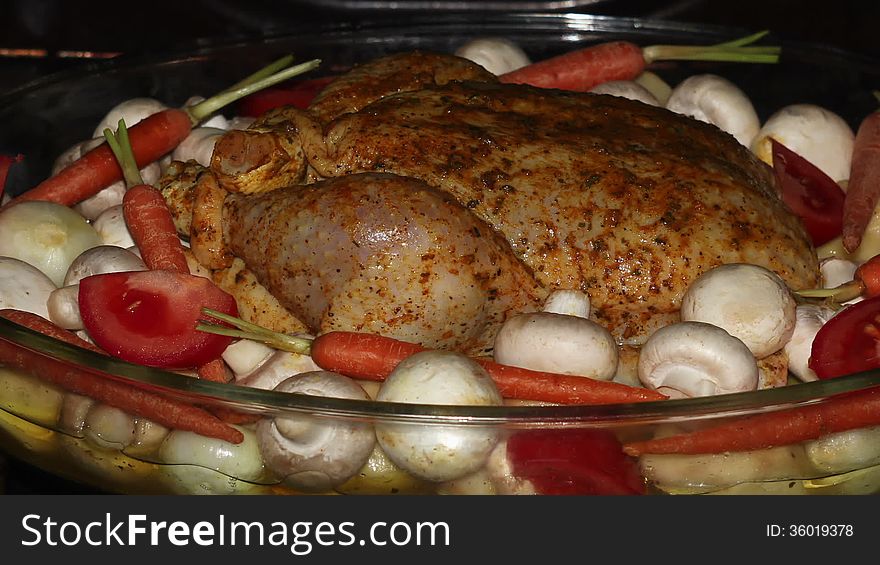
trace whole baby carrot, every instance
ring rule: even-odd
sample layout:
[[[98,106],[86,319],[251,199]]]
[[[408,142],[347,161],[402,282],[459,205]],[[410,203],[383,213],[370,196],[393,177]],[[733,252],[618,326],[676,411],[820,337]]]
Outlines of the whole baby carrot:
[[[193,127],[224,106],[252,93],[316,68],[321,61],[314,60],[280,71],[235,89],[228,89],[193,106],[183,109],[166,109],[150,116],[131,127],[130,137],[136,163],[140,168],[169,153],[189,135]],[[10,201],[4,207],[23,201],[35,200],[48,201],[71,206],[96,194],[104,188],[123,178],[122,170],[108,144],[103,144],[96,147],[54,175]]]
[[[201,323],[197,328],[203,331],[263,341],[271,346],[301,354],[311,355],[314,362],[323,369],[336,372],[353,378],[383,381],[402,360],[427,349],[420,345],[374,334],[339,331],[328,332],[313,339],[308,339],[283,335],[213,310],[204,310],[205,314],[227,322],[244,330],[238,331],[212,324]],[[601,381],[584,377],[552,373],[498,364],[489,360],[476,358],[476,362],[483,366],[495,383],[500,393],[506,398],[549,402],[564,404],[604,404],[666,400],[666,396],[656,391],[607,381]]]
[[[860,245],[861,240],[880,199],[880,111],[875,111],[864,119],[859,126],[854,143],[851,165],[851,170],[844,202],[842,233],[844,248],[851,253]]]
[[[656,45],[643,48],[633,43],[625,41],[606,42],[576,50],[523,67],[500,76],[500,81],[506,83],[527,84],[538,87],[578,91],[587,91],[604,82],[615,80],[632,80],[642,73],[651,62],[659,60],[702,60],[761,63],[774,63],[778,61],[779,48],[771,46],[748,46],[767,34],[761,32],[741,39],[716,45],[704,46]]]
[[[624,451],[631,456],[647,454],[714,454],[728,452],[748,451],[788,445],[817,438],[830,433],[841,432],[864,427],[880,425],[880,387],[843,395],[818,404],[737,419],[693,432],[624,444]]]

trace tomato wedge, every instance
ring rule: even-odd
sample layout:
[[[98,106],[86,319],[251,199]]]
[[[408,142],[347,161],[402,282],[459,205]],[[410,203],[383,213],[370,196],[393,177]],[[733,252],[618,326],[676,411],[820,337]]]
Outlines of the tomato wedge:
[[[91,276],[80,280],[78,302],[85,329],[96,344],[110,354],[130,362],[151,366],[176,369],[196,367],[217,358],[231,342],[232,338],[199,331],[195,328],[199,320],[203,319],[202,308],[207,307],[234,316],[238,315],[235,299],[205,278],[177,272],[161,270],[111,273]]]
[[[624,454],[621,443],[610,432],[588,429],[562,429],[558,430],[529,430],[512,435],[508,440],[507,451],[513,473],[517,478],[530,480],[541,495],[630,495],[645,494],[645,485],[634,460]]]
[[[774,172],[782,192],[782,199],[795,214],[800,217],[815,246],[819,246],[840,235],[842,230],[844,200],[846,195],[837,183],[814,165],[776,140],[771,138]]]
[[[880,296],[864,300],[848,306],[825,323],[816,335],[813,341],[809,366],[821,379],[833,378],[880,367]]]
[[[259,117],[268,110],[287,105],[303,109],[307,108],[315,97],[321,92],[326,85],[333,81],[336,77],[323,77],[314,79],[299,81],[288,86],[280,86],[259,91],[242,99],[239,103],[238,115],[253,117]]]

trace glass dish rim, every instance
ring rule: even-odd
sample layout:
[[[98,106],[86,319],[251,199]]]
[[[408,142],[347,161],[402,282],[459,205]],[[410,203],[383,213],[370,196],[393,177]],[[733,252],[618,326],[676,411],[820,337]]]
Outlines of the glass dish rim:
[[[311,396],[202,380],[162,369],[138,365],[80,348],[0,318],[0,338],[40,355],[61,361],[92,373],[111,375],[114,379],[194,403],[221,406],[250,413],[281,415],[292,412],[318,416],[413,424],[469,425],[500,425],[519,428],[581,424],[594,427],[668,423],[751,415],[823,402],[837,395],[860,391],[880,385],[880,370],[871,370],[836,378],[774,388],[706,397],[612,404],[479,406],[400,403]]]
[[[84,370],[105,372],[132,384],[156,389],[188,401],[265,414],[300,412],[323,416],[405,422],[413,424],[497,425],[527,427],[567,424],[598,426],[613,426],[698,420],[762,413],[822,402],[835,395],[862,390],[880,385],[880,370],[872,370],[830,380],[823,380],[770,389],[709,397],[632,403],[593,405],[551,405],[461,406],[393,403],[308,396],[199,380],[160,369],[136,365],[81,349],[0,318],[0,338],[40,354],[72,364]],[[529,24],[529,31],[543,31],[583,33],[676,34],[694,39],[732,37],[745,31],[737,28],[672,21],[572,13],[518,12],[506,14],[494,14],[475,23],[484,30]],[[250,38],[209,42],[140,56],[126,56],[89,62],[79,67],[46,75],[0,95],[0,108],[15,99],[54,84],[102,72],[134,70],[141,66],[166,65],[205,57],[213,53],[244,48],[254,43]],[[392,18],[369,18],[357,22],[345,21],[302,29],[305,35],[376,33],[388,28],[399,32],[403,24],[407,24],[406,35],[419,36],[428,28],[436,35],[445,28],[466,23],[474,25],[467,14],[418,15],[402,17],[398,14]],[[874,58],[828,45],[778,41],[782,44],[832,52],[861,64],[875,62]],[[268,35],[260,42],[268,45],[288,40],[296,34],[287,28],[283,33]]]

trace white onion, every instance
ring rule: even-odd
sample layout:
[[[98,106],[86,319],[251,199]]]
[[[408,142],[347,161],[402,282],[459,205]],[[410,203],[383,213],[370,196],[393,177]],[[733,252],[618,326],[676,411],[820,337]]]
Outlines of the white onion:
[[[47,275],[56,286],[61,286],[70,263],[81,253],[102,243],[97,231],[79,214],[70,208],[59,204],[41,201],[27,201],[16,205],[0,213],[0,232],[3,236],[0,240],[0,255],[19,259],[35,267]]]
[[[238,426],[233,426],[243,433],[245,439],[238,445],[223,440],[205,437],[189,431],[174,430],[166,437],[159,450],[159,456],[162,462],[167,463],[162,468],[174,491],[183,494],[243,494],[251,491],[258,486],[248,482],[258,479],[263,473],[263,463],[255,435],[252,431]]]

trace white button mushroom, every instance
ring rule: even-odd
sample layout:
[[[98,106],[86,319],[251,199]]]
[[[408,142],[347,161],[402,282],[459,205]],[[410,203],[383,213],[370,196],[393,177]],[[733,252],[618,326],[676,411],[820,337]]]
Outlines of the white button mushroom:
[[[292,376],[314,371],[321,370],[314,362],[310,356],[282,351],[274,351],[271,355],[251,371],[245,374],[236,375],[236,384],[266,390],[272,390],[283,381]],[[224,358],[232,356],[224,353]]]
[[[737,85],[722,77],[711,74],[703,74],[689,77],[677,85],[672,91],[666,105],[667,109],[714,125],[736,138],[742,145],[749,147],[760,128],[760,121],[748,96]]]
[[[376,444],[376,438],[372,426],[367,422],[320,417],[306,414],[300,415],[288,414],[260,420],[256,427],[256,435],[265,464],[288,485],[306,491],[328,491],[352,478],[367,462]],[[288,378],[275,387],[275,391],[339,398],[368,400],[366,392],[350,378],[327,371],[313,371]]]
[[[118,272],[141,271],[148,269],[141,259],[130,251],[117,246],[107,245],[99,245],[83,252],[74,259],[67,270],[63,281],[63,285],[71,285],[79,283],[83,278],[93,275]]]
[[[181,494],[244,494],[256,490],[259,485],[255,483],[262,479],[264,474],[264,466],[255,434],[250,429],[239,426],[233,426],[243,434],[244,439],[239,445],[214,438],[208,438],[189,431],[174,430],[169,433],[158,450],[159,459],[166,464],[161,467],[162,473],[172,491]]]
[[[558,314],[546,310],[542,312],[518,314],[506,320],[497,334],[494,345],[494,359],[499,363],[536,370],[581,376],[601,380],[608,380],[614,377],[618,364],[618,346],[610,332],[597,323],[579,315]],[[548,301],[549,309],[581,313],[589,312],[589,301],[585,294],[566,290],[566,294],[554,294]],[[580,295],[580,306],[575,306],[578,300],[576,295]]]
[[[822,284],[823,288],[830,289],[852,282],[855,278],[855,273],[860,263],[842,258],[831,257],[820,262],[820,273],[822,277]],[[846,300],[842,303],[848,305],[864,300],[864,296],[858,296],[850,300]]]
[[[803,382],[819,380],[817,376],[813,370],[809,368],[809,362],[813,341],[816,335],[823,325],[836,313],[829,308],[812,304],[802,304],[797,306],[796,313],[796,325],[792,336],[783,349],[788,357],[788,370]]]
[[[92,223],[93,227],[97,232],[103,244],[127,248],[135,246],[134,241],[129,231],[124,216],[122,204],[105,209]]]
[[[55,290],[49,296],[47,301],[48,319],[60,327],[70,330],[84,330],[84,323],[81,317],[78,302],[79,288],[79,284],[75,284],[62,287]]]
[[[752,151],[767,164],[772,165],[772,138],[817,167],[835,181],[841,181],[849,178],[855,134],[846,121],[834,112],[813,104],[794,104],[780,109],[769,117],[755,137],[751,146]]]
[[[56,285],[42,271],[31,265],[18,259],[0,256],[0,308],[6,308],[27,311],[41,316],[48,319],[47,302],[51,293],[56,289]]]
[[[607,81],[598,85],[589,91],[595,94],[602,94],[621,97],[637,101],[654,106],[660,106],[661,104],[651,92],[643,85],[635,81],[618,80],[620,81]]]
[[[744,343],[717,326],[701,322],[680,322],[663,327],[652,334],[641,348],[638,367],[639,379],[646,387],[657,390],[673,398],[706,396],[755,390],[758,383],[758,369],[756,360]]]
[[[146,270],[146,266],[139,257],[127,250],[116,246],[100,245],[83,252],[72,262],[67,271],[63,282],[64,286],[53,291],[47,301],[47,307],[50,320],[63,328],[73,330],[82,330],[84,326],[79,310],[78,298],[79,292],[79,281],[88,276],[107,273]]]
[[[100,238],[92,226],[79,214],[70,208],[50,202],[38,201],[25,201],[0,212],[0,232],[3,236],[0,240],[0,255],[19,259],[37,268],[47,275],[56,286],[61,285],[65,274],[71,262],[83,251],[101,244]]]
[[[226,130],[214,127],[209,127],[202,126],[193,129],[189,135],[172,151],[172,160],[187,162],[185,161],[194,160],[201,165],[207,167],[210,165],[212,154],[217,140],[225,134]]]
[[[498,440],[500,433],[498,429],[485,427],[395,423],[382,421],[376,423],[376,435],[381,447],[394,463],[417,477],[434,482],[450,481],[467,475],[482,467]],[[377,400],[387,402],[458,405],[502,405],[502,398],[490,376],[478,363],[460,354],[442,351],[426,351],[414,355],[399,363],[379,389]]]
[[[766,268],[749,264],[734,263],[722,265],[703,273],[691,284],[683,297],[681,307],[681,320],[686,321],[698,321],[716,325],[744,342],[756,358],[763,358],[781,349],[790,338],[794,330],[796,303],[786,284],[778,275]]]
[[[495,75],[500,75],[523,67],[531,63],[530,59],[520,47],[512,41],[502,38],[476,38],[466,43],[457,49],[455,53],[457,56],[471,60]]]
[[[154,98],[142,97],[137,97],[122,102],[116,105],[108,111],[106,115],[100,120],[93,133],[92,138],[103,138],[104,129],[109,128],[115,132],[120,119],[124,119],[127,126],[130,127],[148,117],[152,115],[168,108],[165,104]]]
[[[591,312],[591,305],[588,295],[580,291],[565,289],[552,291],[544,303],[543,311],[558,314],[588,318]]]
[[[848,282],[853,280],[859,264],[853,261],[833,257],[822,261],[820,264],[820,273],[822,277],[822,282],[823,288],[834,288]]]

